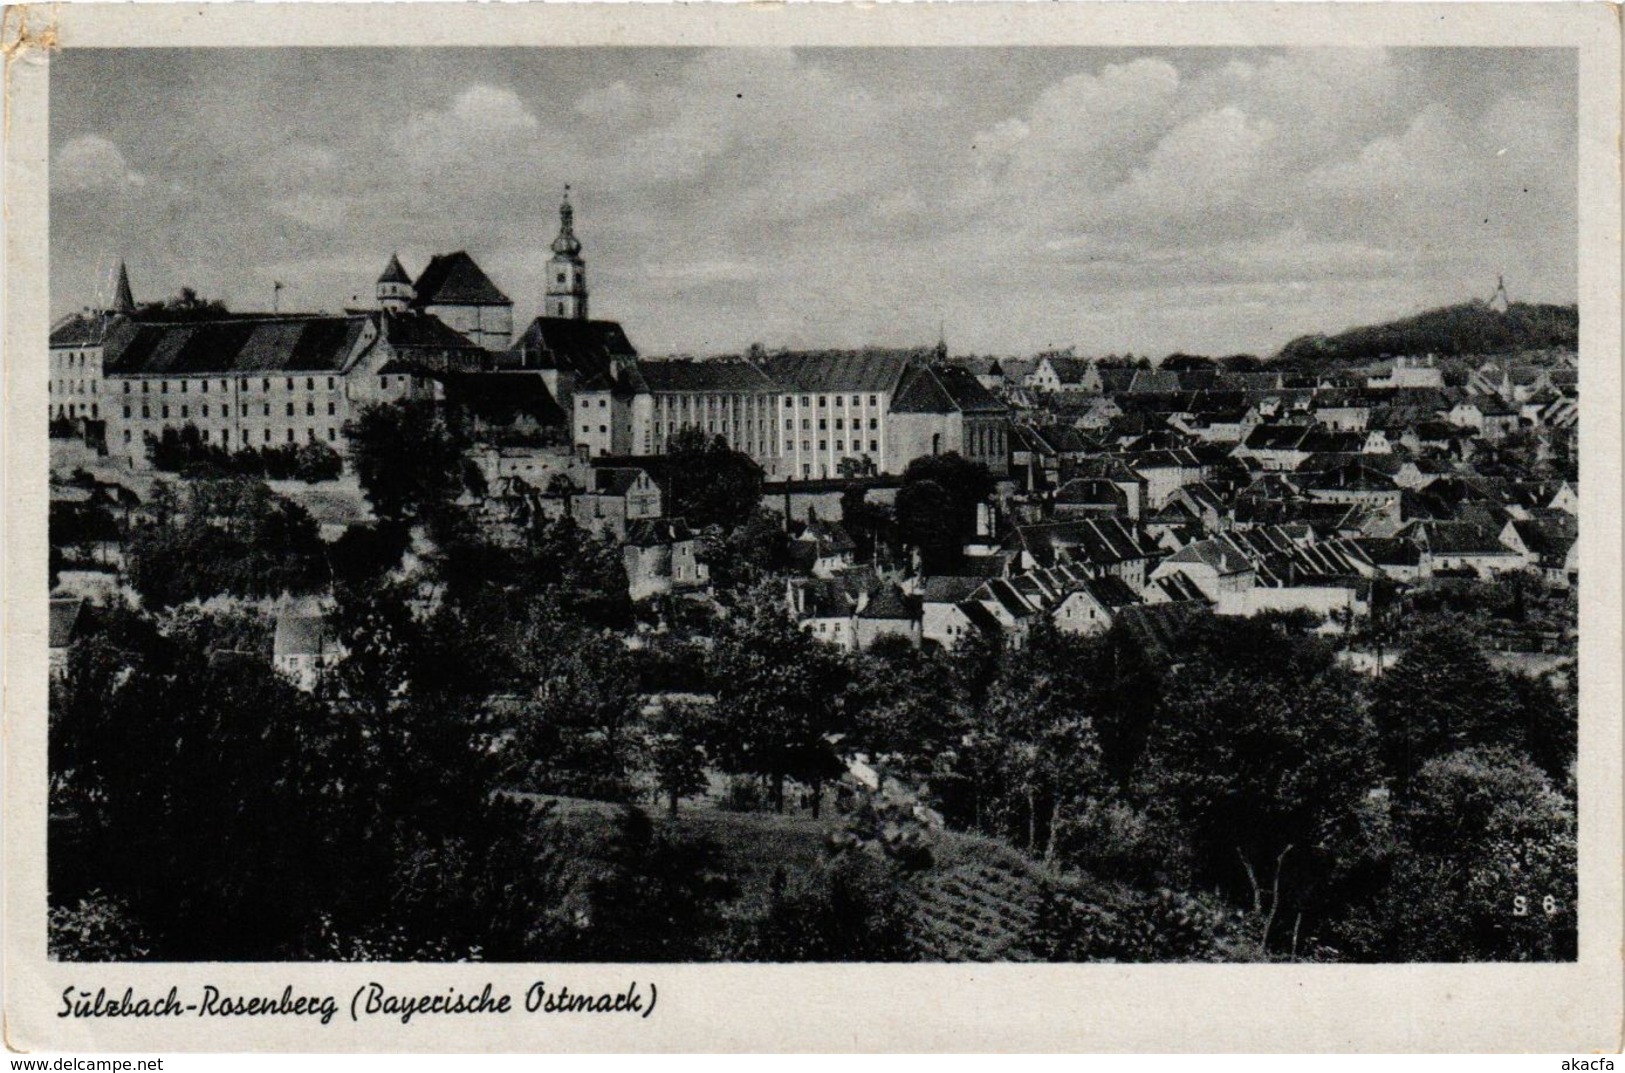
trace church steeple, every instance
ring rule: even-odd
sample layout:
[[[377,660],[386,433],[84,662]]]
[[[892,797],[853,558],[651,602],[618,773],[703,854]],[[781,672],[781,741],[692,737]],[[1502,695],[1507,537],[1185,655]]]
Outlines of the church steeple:
[[[573,231],[573,208],[570,202],[570,186],[566,183],[563,199],[559,209],[560,229],[551,246],[554,255],[548,263],[544,315],[548,317],[584,320],[588,319],[588,298],[584,262],[580,255],[583,246]]]
[[[118,265],[116,286],[112,312],[125,315],[133,314],[136,309],[125,263],[121,260]]]

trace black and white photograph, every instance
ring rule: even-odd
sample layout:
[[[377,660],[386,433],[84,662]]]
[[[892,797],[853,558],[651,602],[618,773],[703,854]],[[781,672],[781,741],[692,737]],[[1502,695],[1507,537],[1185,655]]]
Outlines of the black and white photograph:
[[[44,958],[62,970],[196,963],[555,966],[832,963],[1323,966],[1573,964],[1581,957],[1582,707],[1582,380],[1619,375],[1617,339],[1583,349],[1580,48],[1395,45],[687,45],[669,45],[63,46],[48,57],[48,342],[13,357],[49,370],[37,404],[49,440],[44,690]]]

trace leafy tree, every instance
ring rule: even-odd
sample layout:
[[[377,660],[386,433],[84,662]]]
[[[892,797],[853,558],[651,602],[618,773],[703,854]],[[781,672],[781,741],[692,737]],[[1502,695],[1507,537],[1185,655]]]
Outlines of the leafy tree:
[[[667,515],[682,518],[696,528],[717,525],[729,530],[752,516],[761,502],[762,470],[746,455],[730,448],[721,436],[709,437],[696,426],[687,426],[675,433],[668,442],[664,468]]]
[[[936,567],[953,560],[965,538],[974,532],[977,505],[988,499],[993,489],[993,481],[985,465],[967,460],[955,452],[940,455],[924,456],[912,460],[905,469],[894,507],[899,534],[906,543],[920,548],[928,567]]]
[[[1513,700],[1504,680],[1489,663],[1470,633],[1460,625],[1444,622],[1426,630],[1412,631],[1409,648],[1384,674],[1374,689],[1372,712],[1381,740],[1381,756],[1399,791],[1403,793],[1412,775],[1427,761],[1473,743],[1495,739],[1514,719]]]
[[[1322,888],[1336,879],[1347,855],[1342,847],[1359,836],[1361,806],[1378,781],[1373,734],[1364,704],[1350,674],[1334,664],[1327,645],[1302,633],[1296,624],[1270,615],[1209,624],[1187,640],[1191,648],[1176,686],[1171,684],[1148,744],[1146,794],[1170,801],[1194,851],[1198,878],[1219,884],[1260,919],[1259,948],[1270,950],[1275,922],[1291,912],[1309,916],[1312,931],[1331,900]]]
[[[944,653],[916,648],[903,639],[883,638],[866,652],[857,654],[851,660],[852,675],[845,698],[850,746],[867,753],[883,784],[889,776],[917,785],[931,776],[964,736],[969,716],[955,686],[950,657]]]
[[[741,893],[738,882],[726,870],[720,848],[708,838],[683,836],[669,828],[660,830],[640,808],[623,809],[610,844],[606,871],[589,881],[589,923],[583,938],[583,959],[595,961],[661,962],[703,960],[711,953],[710,943],[722,932],[725,908]]]
[[[1523,757],[1507,749],[1476,747],[1428,760],[1416,774],[1396,818],[1397,841],[1388,862],[1389,880],[1370,902],[1356,909],[1340,929],[1355,958],[1385,961],[1573,960],[1577,952],[1577,857],[1574,801],[1555,790],[1548,779]]]
[[[680,799],[702,793],[708,786],[706,775],[708,759],[707,744],[715,739],[715,721],[708,706],[686,700],[665,699],[649,714],[644,727],[643,752],[657,788],[666,797],[669,816],[676,818]]]
[[[757,775],[771,780],[775,808],[783,811],[785,779],[794,778],[812,786],[815,816],[823,784],[839,776],[844,767],[834,742],[840,730],[838,699],[844,687],[844,670],[837,655],[797,627],[786,614],[775,586],[758,591],[729,619],[714,648],[712,663],[720,722],[719,762],[731,772]]]
[[[463,490],[462,439],[438,417],[431,402],[405,400],[367,405],[344,428],[350,447],[352,465],[377,517],[387,521],[436,520]]]

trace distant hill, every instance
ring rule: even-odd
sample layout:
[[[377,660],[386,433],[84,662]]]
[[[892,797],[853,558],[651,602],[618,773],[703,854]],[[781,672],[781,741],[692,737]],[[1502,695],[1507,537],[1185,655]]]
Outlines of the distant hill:
[[[1442,356],[1493,354],[1530,350],[1573,348],[1578,345],[1578,306],[1514,303],[1502,313],[1481,300],[1436,309],[1390,323],[1354,328],[1333,336],[1319,335],[1303,336],[1287,344],[1273,360],[1285,366],[1310,371],[1377,360],[1388,356],[1434,354]]]

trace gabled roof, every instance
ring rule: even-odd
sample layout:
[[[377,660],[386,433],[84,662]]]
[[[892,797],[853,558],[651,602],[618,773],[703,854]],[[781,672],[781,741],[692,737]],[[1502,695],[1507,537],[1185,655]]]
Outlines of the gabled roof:
[[[906,368],[924,352],[873,349],[853,352],[794,352],[771,355],[762,362],[763,372],[787,390],[799,392],[891,392],[896,389]]]
[[[655,547],[694,539],[694,534],[682,519],[643,519],[631,522],[628,526],[625,543],[630,546],[639,547]]]
[[[641,478],[648,475],[644,469],[633,467],[600,467],[594,469],[592,490],[597,494],[615,496],[626,496]]]
[[[927,369],[919,366],[909,366],[904,372],[891,402],[890,413],[950,414],[956,412],[956,407],[952,398],[935,375]]]
[[[104,368],[108,375],[174,375],[304,372],[340,372],[368,324],[370,314],[337,315],[305,315],[173,323],[118,322],[107,335]]]
[[[581,380],[608,379],[612,366],[630,367],[638,355],[618,322],[547,317],[538,317],[531,322],[510,350],[503,355],[503,364],[526,369],[548,370],[556,369],[575,373]]]
[[[51,328],[48,345],[53,348],[88,347],[101,344],[108,329],[113,322],[113,317],[103,313],[76,313],[61,319]]]
[[[529,416],[542,426],[561,427],[567,424],[568,417],[549,391],[539,373],[520,371],[496,371],[471,373],[450,372],[443,375],[447,403],[464,408],[485,422],[495,425],[509,425],[522,416]]]
[[[1193,542],[1167,558],[1165,563],[1188,563],[1208,566],[1221,576],[1243,573],[1253,569],[1252,563],[1225,541],[1215,538]]]
[[[637,365],[644,382],[650,392],[713,392],[742,393],[775,391],[777,386],[759,369],[745,360],[699,360],[641,360]]]
[[[923,601],[929,603],[959,603],[967,599],[987,580],[978,576],[934,575],[924,579],[921,595]]]
[[[931,367],[930,371],[952,400],[954,406],[962,413],[1004,414],[1008,412],[1008,405],[988,391],[971,372],[960,366],[939,364]]]
[[[921,616],[920,606],[918,598],[904,594],[896,585],[890,585],[880,590],[858,613],[857,618],[871,620],[918,620]]]
[[[48,647],[52,649],[66,648],[75,637],[82,617],[85,604],[83,599],[76,597],[59,597],[50,599],[48,616]]]
[[[1104,577],[1087,579],[1082,584],[1082,589],[1102,607],[1112,611],[1142,603],[1140,596],[1120,578],[1110,575]]]
[[[1517,553],[1500,542],[1498,534],[1472,522],[1444,521],[1416,522],[1404,531],[1408,535],[1414,535],[1422,540],[1428,550],[1434,554],[1477,555],[1489,554],[1512,555]]]
[[[413,285],[415,293],[412,304],[418,308],[441,304],[512,306],[512,302],[490,279],[465,250],[433,257]]]
[[[1007,541],[1010,547],[1027,551],[1041,566],[1067,560],[1099,566],[1160,556],[1161,550],[1149,539],[1117,518],[1101,518],[1067,522],[1055,522],[1015,527]]]

